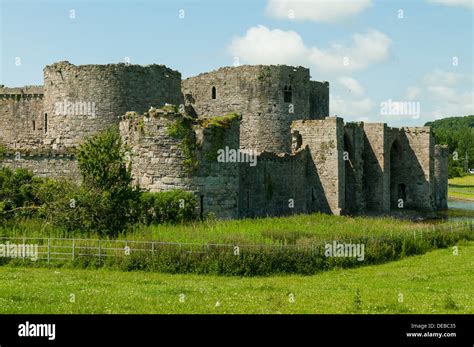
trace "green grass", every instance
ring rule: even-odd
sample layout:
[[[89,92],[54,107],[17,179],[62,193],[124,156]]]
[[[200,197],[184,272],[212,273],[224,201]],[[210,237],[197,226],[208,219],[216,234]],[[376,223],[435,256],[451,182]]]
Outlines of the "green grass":
[[[226,244],[301,244],[320,243],[326,240],[345,239],[367,236],[372,237],[402,235],[408,234],[412,235],[414,231],[426,230],[431,225],[420,223],[416,223],[389,218],[352,217],[337,216],[314,213],[315,214],[268,218],[208,221],[174,225],[168,225],[136,226],[128,232],[119,234],[119,239],[140,240],[152,240],[166,242]],[[40,220],[24,220],[19,222],[0,227],[0,236],[51,237],[82,237],[99,238],[97,234],[71,233],[45,224]]]
[[[448,180],[449,187],[448,188],[448,196],[451,198],[465,199],[470,200],[474,200],[474,175],[469,175],[464,177],[459,177]]]
[[[219,313],[474,313],[474,242],[459,244],[459,255],[453,255],[452,249],[444,249],[386,264],[355,269],[327,271],[313,276],[284,276],[240,278],[194,275],[177,275],[137,272],[125,272],[102,270],[52,269],[5,266],[0,266],[0,313]],[[75,303],[70,302],[71,294],[75,294]],[[179,301],[181,293],[185,295],[184,302]],[[221,307],[215,307],[218,300]],[[294,296],[294,302],[289,301]]]

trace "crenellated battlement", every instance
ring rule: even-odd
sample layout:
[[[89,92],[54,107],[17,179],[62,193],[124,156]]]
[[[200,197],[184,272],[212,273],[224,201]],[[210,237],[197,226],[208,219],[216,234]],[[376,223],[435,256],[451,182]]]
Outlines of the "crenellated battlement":
[[[0,101],[5,100],[22,101],[26,101],[42,99],[44,98],[43,86],[28,86],[13,88],[6,87],[0,84]]]

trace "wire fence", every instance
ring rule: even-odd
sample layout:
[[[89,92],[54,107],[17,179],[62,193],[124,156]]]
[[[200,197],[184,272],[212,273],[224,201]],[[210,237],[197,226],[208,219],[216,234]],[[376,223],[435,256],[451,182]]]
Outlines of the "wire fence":
[[[273,250],[318,251],[319,247],[335,241],[352,243],[352,239],[327,240],[320,240],[319,244],[302,245],[294,244],[213,244],[187,243],[151,241],[123,240],[68,238],[14,237],[2,236],[0,240],[0,257],[22,258],[49,262],[54,261],[73,261],[82,257],[90,257],[97,258],[99,262],[111,257],[120,257],[138,253],[146,254],[153,256],[169,250],[181,252],[206,254],[212,251],[229,252],[237,256],[242,250],[262,249]],[[454,223],[445,223],[413,231],[413,239],[422,239],[434,232],[442,232],[451,233],[459,231],[474,232],[474,220],[467,220]],[[370,239],[385,237],[373,235]],[[354,238],[359,242],[362,237]]]

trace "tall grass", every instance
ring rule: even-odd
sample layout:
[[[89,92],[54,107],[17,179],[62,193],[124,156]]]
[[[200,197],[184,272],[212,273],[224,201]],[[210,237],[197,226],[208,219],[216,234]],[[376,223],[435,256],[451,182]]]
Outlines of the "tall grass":
[[[132,230],[119,234],[119,239],[139,241],[156,241],[152,244],[146,242],[143,250],[133,248],[129,254],[125,254],[119,246],[116,256],[97,257],[97,250],[89,248],[90,254],[73,259],[66,259],[65,264],[80,267],[92,267],[105,266],[127,270],[142,270],[177,273],[197,273],[246,276],[265,275],[277,273],[290,273],[313,274],[319,271],[340,267],[353,267],[370,264],[377,264],[427,252],[432,249],[448,247],[462,240],[474,240],[473,225],[465,223],[451,229],[451,225],[438,224],[435,228],[430,224],[409,222],[388,218],[374,218],[362,217],[352,218],[317,214],[286,217],[219,221],[208,221],[177,225],[137,226]],[[98,238],[96,234],[67,233],[63,230],[39,223],[34,220],[26,220],[15,225],[3,226],[0,232],[8,237],[61,237]],[[365,259],[360,261],[354,257],[327,257],[324,252],[325,244],[334,242],[365,244]],[[231,245],[238,245],[241,249],[236,256]],[[14,260],[13,263],[25,264],[24,260]],[[176,244],[157,244],[160,242],[172,242]],[[3,258],[0,262],[10,262],[10,259]],[[212,246],[212,244],[225,244],[229,246]],[[179,243],[191,243],[199,245],[183,245]],[[59,243],[63,240],[52,240]]]
[[[118,239],[139,240],[150,240],[164,242],[198,243],[209,244],[253,244],[278,245],[319,243],[325,240],[334,240],[367,237],[391,236],[410,234],[428,229],[432,225],[425,223],[415,223],[387,217],[349,217],[328,215],[317,213],[314,214],[267,218],[232,220],[211,220],[180,224],[163,224],[147,226],[138,224],[128,230],[122,231],[118,234]],[[0,236],[25,237],[76,237],[99,238],[98,234],[93,232],[86,233],[78,231],[72,232],[46,224],[42,220],[26,219],[18,221],[14,221],[0,227]]]

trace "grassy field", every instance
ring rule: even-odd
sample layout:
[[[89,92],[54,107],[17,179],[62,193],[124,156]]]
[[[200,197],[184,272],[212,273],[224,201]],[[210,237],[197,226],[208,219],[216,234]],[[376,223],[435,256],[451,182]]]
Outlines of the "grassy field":
[[[201,221],[180,225],[167,225],[137,226],[128,232],[119,235],[119,239],[138,240],[152,240],[164,242],[172,242],[209,244],[298,244],[319,243],[324,240],[347,239],[353,237],[370,236],[376,237],[386,235],[411,234],[415,231],[424,230],[432,226],[425,224],[399,220],[394,218],[349,217],[328,215],[317,213],[313,214],[254,219]],[[40,220],[25,220],[18,223],[0,226],[0,236],[33,237],[80,237],[99,238],[98,235],[68,232],[45,224]]]
[[[474,313],[474,242],[466,242],[459,245],[457,257],[451,249],[444,249],[386,264],[355,269],[327,271],[313,276],[281,276],[246,278],[188,275],[174,275],[139,272],[124,272],[101,270],[52,269],[0,266],[0,313],[209,313]]]
[[[468,176],[449,179],[448,195],[450,198],[465,199],[474,201],[474,175],[468,175]]]

